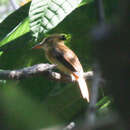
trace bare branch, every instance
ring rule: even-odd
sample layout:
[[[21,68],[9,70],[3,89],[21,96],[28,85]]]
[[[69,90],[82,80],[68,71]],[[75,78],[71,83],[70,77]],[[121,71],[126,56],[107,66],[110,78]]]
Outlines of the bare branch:
[[[29,67],[27,67],[22,69],[16,70],[1,70],[0,73],[0,79],[9,80],[9,79],[12,80],[19,80],[28,78],[33,76],[42,75],[48,77],[50,79],[58,81],[69,82],[75,82],[75,80],[72,80],[71,76],[61,73],[55,72],[52,71],[52,69],[56,68],[56,65],[52,64],[51,64],[45,63],[47,64],[39,64]],[[93,72],[91,71],[84,73],[84,77],[87,79],[92,79],[93,75]]]

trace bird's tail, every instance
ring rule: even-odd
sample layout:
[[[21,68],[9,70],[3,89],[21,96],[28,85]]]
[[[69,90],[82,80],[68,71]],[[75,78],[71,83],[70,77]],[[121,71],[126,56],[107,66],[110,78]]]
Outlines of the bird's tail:
[[[87,99],[88,103],[89,101],[89,93],[87,85],[85,80],[83,76],[84,75],[80,75],[77,79],[77,76],[76,78],[74,73],[74,76],[77,80],[81,93],[84,99]]]

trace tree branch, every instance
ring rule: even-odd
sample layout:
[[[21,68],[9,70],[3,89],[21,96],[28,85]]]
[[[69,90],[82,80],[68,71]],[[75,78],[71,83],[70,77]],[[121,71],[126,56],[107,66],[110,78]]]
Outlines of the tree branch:
[[[0,73],[0,79],[7,80],[19,80],[29,78],[33,76],[42,75],[48,77],[50,79],[58,81],[69,82],[75,82],[75,80],[72,80],[72,77],[68,75],[62,73],[54,72],[53,73],[52,69],[56,68],[56,65],[52,64],[44,63],[46,64],[38,64],[30,67],[22,68],[24,69],[14,70],[1,70]],[[87,72],[85,72],[84,75],[85,79],[92,79],[93,77],[93,72],[91,71]]]

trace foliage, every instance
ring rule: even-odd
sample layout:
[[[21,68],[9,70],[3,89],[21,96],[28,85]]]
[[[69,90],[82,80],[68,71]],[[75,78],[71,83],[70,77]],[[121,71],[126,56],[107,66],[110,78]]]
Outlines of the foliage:
[[[56,0],[58,6],[58,10],[55,10],[53,0],[45,1],[37,0],[39,1],[33,0],[30,8],[30,3],[28,3],[12,13],[0,24],[0,51],[2,52],[0,57],[1,69],[15,69],[24,67],[43,62],[48,62],[41,51],[32,51],[30,48],[44,37],[47,32],[48,34],[55,33],[67,33],[72,35],[72,39],[68,45],[75,51],[83,65],[85,71],[92,68],[91,66],[93,59],[91,52],[92,44],[89,37],[89,32],[93,26],[97,23],[95,10],[95,6],[91,0],[83,0],[82,2],[78,0],[74,2],[73,0],[71,2],[67,1],[70,5],[65,7],[59,2],[64,2],[64,0]],[[86,108],[88,104],[81,98],[79,90],[75,84],[62,83],[58,83],[54,81],[51,81],[44,77],[39,76],[37,77],[19,81],[8,81],[4,82],[1,88],[1,97],[2,107],[0,108],[2,113],[6,110],[6,119],[3,121],[4,123],[9,122],[8,127],[14,130],[17,129],[25,130],[25,129],[29,130],[36,129],[49,126],[54,124],[68,122],[76,117],[80,112]],[[110,19],[117,3],[117,1],[108,0],[104,0],[106,15],[107,19]],[[104,104],[110,100],[108,97],[105,103],[100,104],[100,106]],[[58,19],[49,16],[53,13],[53,14]],[[49,4],[46,2],[50,2]],[[73,6],[70,8],[69,6]],[[43,22],[46,21],[46,23]]]

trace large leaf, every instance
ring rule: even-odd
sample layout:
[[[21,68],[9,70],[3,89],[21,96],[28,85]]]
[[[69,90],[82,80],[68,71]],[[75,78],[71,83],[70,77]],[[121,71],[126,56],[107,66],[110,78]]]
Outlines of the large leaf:
[[[10,33],[11,33],[16,26],[28,16],[28,12],[30,5],[30,3],[26,4],[25,6],[23,6],[14,12],[10,15],[1,23],[0,24],[0,40],[1,40],[5,37]]]
[[[11,33],[0,42],[0,47],[4,45],[9,42],[9,45],[11,41],[23,35],[28,32],[29,32],[29,27],[28,18],[27,18],[21,22]]]
[[[12,36],[13,38],[12,34],[9,38],[8,36],[7,39],[4,40],[0,43],[3,43],[4,45],[0,47],[0,51],[6,52],[6,54],[8,50],[9,51],[10,49],[10,51],[14,50],[14,51],[18,49],[22,49],[21,50],[25,47],[30,46],[28,45],[27,45],[31,39],[32,38],[30,34],[30,32],[28,32],[26,33],[20,37],[19,37],[14,40],[8,41],[8,40],[11,39]],[[6,41],[7,41],[9,42],[6,44],[4,44]],[[14,36],[15,36],[16,33],[14,33]],[[7,62],[6,60],[5,62]]]
[[[42,35],[47,32],[53,28],[59,23],[79,5],[82,0],[43,0],[32,0],[32,2],[30,8],[29,14],[30,20],[30,26],[32,33],[33,31],[33,36],[37,39]]]

